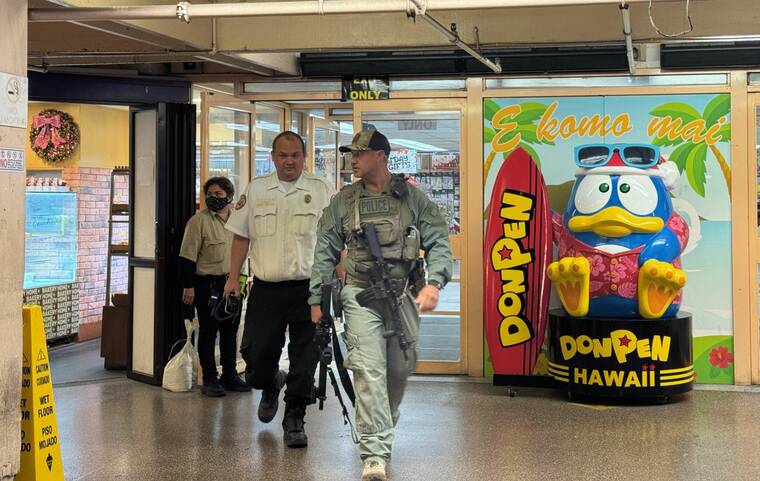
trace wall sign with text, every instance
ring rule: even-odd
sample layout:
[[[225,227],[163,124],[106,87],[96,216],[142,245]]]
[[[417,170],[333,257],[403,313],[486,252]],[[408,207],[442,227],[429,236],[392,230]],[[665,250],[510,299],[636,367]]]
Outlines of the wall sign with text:
[[[35,305],[40,305],[42,309],[46,337],[48,341],[77,334],[79,325],[79,307],[78,290],[76,282],[60,285],[29,289],[24,289],[24,304]]]
[[[389,99],[390,85],[389,80],[385,78],[356,77],[342,79],[342,100],[385,100]]]

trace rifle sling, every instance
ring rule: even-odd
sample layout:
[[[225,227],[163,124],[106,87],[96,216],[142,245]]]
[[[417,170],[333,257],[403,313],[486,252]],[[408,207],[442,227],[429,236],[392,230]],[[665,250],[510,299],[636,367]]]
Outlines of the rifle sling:
[[[334,358],[338,371],[339,376],[344,390],[351,403],[352,406],[355,406],[355,393],[347,370],[344,365],[344,359],[334,326],[331,330],[332,334],[333,342],[332,342],[334,354]]]

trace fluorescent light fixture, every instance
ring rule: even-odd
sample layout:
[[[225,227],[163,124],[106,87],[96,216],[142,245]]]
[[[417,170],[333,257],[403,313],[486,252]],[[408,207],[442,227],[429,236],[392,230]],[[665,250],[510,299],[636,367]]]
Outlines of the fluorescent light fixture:
[[[407,148],[418,151],[425,152],[445,152],[449,150],[447,149],[441,148],[433,145],[415,141],[404,139],[389,139],[389,142],[392,144],[400,145]]]

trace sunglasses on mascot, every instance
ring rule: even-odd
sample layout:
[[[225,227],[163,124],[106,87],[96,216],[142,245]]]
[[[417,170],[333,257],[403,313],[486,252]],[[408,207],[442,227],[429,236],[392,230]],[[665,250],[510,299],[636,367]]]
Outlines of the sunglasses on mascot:
[[[659,147],[648,144],[617,144],[613,145],[601,144],[587,144],[574,147],[576,166],[583,168],[591,168],[604,166],[609,162],[615,152],[619,154],[624,164],[631,167],[640,168],[647,168],[655,165],[659,162],[660,154]]]

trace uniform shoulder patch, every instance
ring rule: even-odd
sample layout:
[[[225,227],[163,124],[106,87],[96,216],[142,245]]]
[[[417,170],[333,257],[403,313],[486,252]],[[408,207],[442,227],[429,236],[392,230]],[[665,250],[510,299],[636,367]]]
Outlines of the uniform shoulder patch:
[[[237,210],[241,209],[245,206],[247,201],[246,196],[247,195],[242,195],[239,199],[235,206],[236,211]]]

